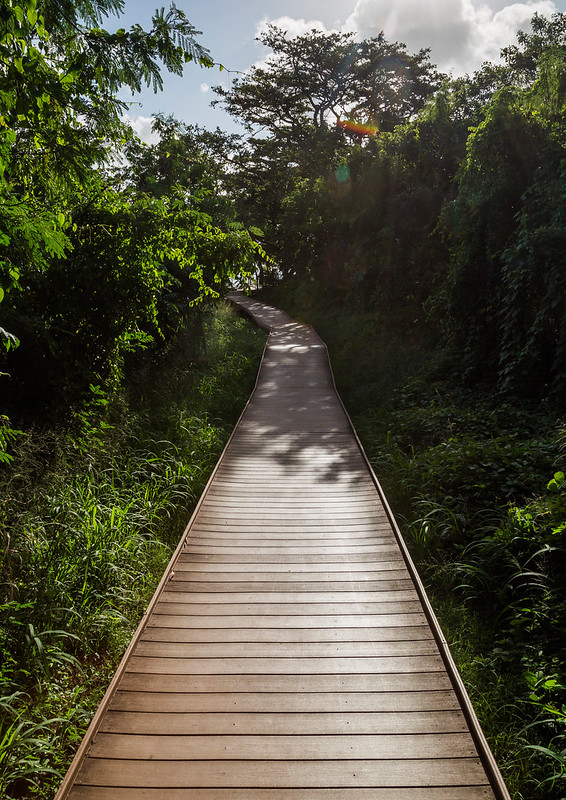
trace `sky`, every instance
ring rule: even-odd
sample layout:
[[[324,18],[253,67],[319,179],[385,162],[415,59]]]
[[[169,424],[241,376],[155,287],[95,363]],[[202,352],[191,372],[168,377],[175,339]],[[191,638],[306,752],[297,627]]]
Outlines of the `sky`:
[[[134,97],[124,92],[120,98],[131,104],[127,116],[138,135],[145,141],[155,141],[151,129],[151,116],[159,112],[173,116],[188,124],[198,124],[209,129],[221,128],[232,133],[243,129],[219,107],[212,108],[210,104],[216,97],[211,88],[216,85],[229,86],[236,74],[265,59],[269,51],[255,40],[265,23],[272,22],[293,34],[302,34],[313,29],[323,30],[352,31],[359,39],[375,36],[383,30],[388,40],[404,42],[412,53],[424,47],[431,47],[431,60],[442,70],[456,75],[474,71],[486,60],[497,61],[501,48],[514,42],[517,29],[526,30],[535,11],[548,16],[557,11],[566,12],[566,0],[524,0],[520,2],[505,0],[176,0],[176,4],[200,33],[196,40],[209,50],[215,62],[226,67],[222,72],[218,65],[208,70],[189,63],[182,78],[163,71],[164,90],[156,95],[149,89]],[[151,17],[157,7],[168,6],[170,0],[124,0],[124,14],[118,19],[110,18],[104,26],[110,30],[139,23],[147,30],[151,25]]]

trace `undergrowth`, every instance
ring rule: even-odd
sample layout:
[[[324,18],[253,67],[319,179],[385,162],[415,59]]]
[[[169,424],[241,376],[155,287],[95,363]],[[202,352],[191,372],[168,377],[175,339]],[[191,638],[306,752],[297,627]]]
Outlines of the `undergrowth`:
[[[566,598],[564,576],[566,561],[566,486],[562,469],[561,437],[565,433],[555,415],[542,409],[518,407],[508,400],[470,397],[440,383],[406,381],[381,408],[370,407],[356,418],[358,430],[387,495],[400,520],[405,537],[432,596],[434,605],[490,744],[515,800],[562,800],[566,791],[566,707],[565,670]]]
[[[17,438],[10,451],[14,461],[1,467],[0,484],[0,796],[4,798],[51,798],[179,539],[209,475],[252,388],[265,336],[222,305],[206,320],[205,347],[199,358],[189,363],[182,347],[141,371],[125,390],[111,400],[96,395],[94,404],[76,416],[72,430],[32,430]]]

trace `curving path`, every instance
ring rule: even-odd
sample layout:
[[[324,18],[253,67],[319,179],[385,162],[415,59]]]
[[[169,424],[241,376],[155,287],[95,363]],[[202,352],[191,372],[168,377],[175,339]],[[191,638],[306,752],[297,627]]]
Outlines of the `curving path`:
[[[420,583],[378,485],[335,390],[325,347],[310,327],[295,323],[284,313],[242,296],[230,297],[259,323],[271,331],[255,390],[210,481],[136,635],[55,800],[392,800],[510,800],[481,732]]]

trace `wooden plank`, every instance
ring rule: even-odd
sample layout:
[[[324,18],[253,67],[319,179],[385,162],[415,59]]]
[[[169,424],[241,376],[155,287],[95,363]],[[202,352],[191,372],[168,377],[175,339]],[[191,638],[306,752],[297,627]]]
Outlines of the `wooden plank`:
[[[289,789],[279,788],[258,789],[252,788],[239,789],[234,787],[225,789],[216,787],[206,788],[160,788],[156,789],[107,787],[101,786],[75,786],[70,796],[71,800],[494,800],[494,794],[489,786],[424,787],[405,787],[400,789],[388,788],[349,788],[346,796],[343,788],[338,789],[294,788]]]
[[[205,515],[209,513],[217,514],[221,512],[238,513],[243,510],[254,512],[259,508],[266,507],[286,512],[292,506],[299,506],[301,511],[307,511],[313,509],[317,511],[349,508],[355,511],[359,511],[368,509],[373,513],[379,513],[384,522],[388,524],[388,520],[377,494],[352,495],[348,493],[332,493],[322,500],[319,493],[308,494],[303,490],[298,497],[295,493],[293,498],[283,498],[275,490],[261,503],[246,494],[235,496],[224,493],[208,493],[206,501],[202,504],[200,512]]]
[[[252,534],[252,538],[261,538],[262,530],[278,539],[277,534],[286,534],[291,538],[320,539],[327,531],[329,535],[334,534],[334,539],[342,537],[345,543],[356,536],[369,535],[391,541],[396,541],[391,529],[366,516],[355,519],[333,517],[314,519],[308,516],[278,517],[242,517],[234,515],[229,518],[210,515],[206,518],[199,518],[195,524],[194,530],[195,534],[223,534],[224,538],[234,539],[241,535],[246,536]]]
[[[412,759],[408,770],[407,760],[373,760],[267,761],[178,761],[103,759],[91,758],[86,760],[78,776],[78,783],[94,786],[107,785],[121,787],[160,788],[246,787],[292,788],[298,786],[304,788],[324,788],[330,786],[337,788],[365,787],[460,786],[477,786],[485,782],[485,772],[479,759]]]
[[[193,593],[205,592],[213,599],[212,595],[219,593],[238,593],[255,591],[264,592],[275,586],[280,587],[285,591],[315,594],[325,590],[343,593],[358,593],[366,589],[371,594],[382,591],[393,591],[406,590],[414,586],[408,578],[391,580],[347,582],[301,581],[234,581],[226,580],[227,576],[222,576],[220,580],[212,581],[185,580],[183,573],[177,573],[171,579],[167,588],[168,592]]]
[[[206,514],[197,515],[194,526],[198,527],[215,526],[222,526],[237,529],[245,526],[258,527],[301,527],[327,530],[339,529],[347,531],[366,528],[383,532],[392,532],[391,526],[381,514],[367,511],[359,513],[354,516],[347,514],[345,510],[341,513],[325,513],[320,507],[317,514],[310,510],[297,507],[297,489],[294,501],[289,501],[289,510],[288,514],[276,513],[270,513],[271,509],[268,501],[254,509],[226,512],[222,513],[210,511]]]
[[[271,580],[276,573],[283,575],[302,575],[306,573],[310,576],[319,573],[336,575],[341,574],[361,573],[365,575],[402,569],[407,574],[404,562],[397,551],[391,558],[372,562],[368,566],[367,562],[342,561],[330,567],[325,564],[316,562],[310,564],[289,562],[283,566],[264,562],[254,565],[253,570],[244,569],[237,563],[228,562],[224,565],[212,563],[205,568],[182,552],[174,567],[175,572],[181,571],[206,575],[213,573],[224,573],[235,572],[249,576],[258,576],[264,573],[268,573]]]
[[[236,532],[218,528],[207,530],[193,528],[187,542],[210,545],[212,547],[235,545],[241,545],[258,547],[268,545],[272,547],[280,546],[285,543],[291,546],[309,547],[318,546],[322,543],[334,546],[339,545],[380,545],[386,543],[391,544],[393,537],[391,533],[382,535],[372,530],[362,531],[353,534],[350,530],[345,537],[343,532],[311,531],[292,532],[289,534],[273,533],[268,529],[262,528],[263,536],[259,536],[257,529],[247,529]]]
[[[298,643],[280,642],[262,643],[252,642],[188,643],[176,641],[148,641],[144,636],[137,645],[135,652],[136,656],[175,658],[321,658],[370,657],[400,657],[430,655],[438,655],[438,649],[434,640],[379,642],[322,642]]]
[[[215,592],[212,597],[208,592],[184,592],[179,590],[171,591],[170,584],[161,596],[161,603],[198,603],[203,604],[207,603],[212,606],[228,604],[261,604],[294,606],[308,604],[314,607],[315,612],[321,604],[325,607],[340,604],[355,605],[361,609],[370,604],[397,604],[408,601],[413,602],[417,596],[414,588],[398,590],[380,589],[372,592],[368,591],[350,592],[325,591],[301,592],[275,590],[271,592],[254,591],[242,592]]]
[[[284,525],[268,526],[251,521],[244,525],[236,525],[237,519],[233,518],[232,523],[213,523],[197,521],[191,528],[188,538],[208,538],[212,540],[224,539],[228,541],[254,539],[262,541],[267,537],[271,540],[292,543],[296,541],[303,543],[311,540],[317,543],[328,538],[329,543],[364,541],[369,539],[396,540],[392,531],[388,526],[363,521],[359,523],[349,523],[341,525],[335,525],[332,521],[323,527],[300,524],[296,526]]]
[[[274,715],[285,714],[295,717],[289,724],[296,724],[298,730],[303,730],[301,716],[325,716],[324,724],[329,724],[329,720],[338,727],[343,724],[352,725],[358,733],[364,732],[355,726],[365,724],[365,718],[369,717],[368,724],[376,726],[371,732],[391,732],[399,726],[412,725],[414,732],[428,730],[429,718],[424,712],[458,712],[455,718],[443,716],[446,725],[456,725],[461,716],[457,699],[452,690],[438,690],[403,692],[357,692],[353,691],[305,693],[275,692],[174,692],[142,691],[119,689],[114,697],[106,719],[111,719],[114,712],[127,712],[171,714],[198,714],[202,725],[208,725],[208,717],[218,713]],[[354,713],[359,715],[357,724],[353,718]],[[266,724],[272,725],[276,722],[271,718]],[[454,726],[445,730],[463,730]],[[241,724],[234,720],[233,725]]]
[[[227,551],[221,548],[235,549],[239,552],[244,547],[263,552],[268,562],[270,553],[284,552],[285,542],[280,531],[272,535],[269,530],[265,530],[265,535],[259,539],[260,531],[246,529],[240,533],[230,532],[227,536],[226,532],[220,530],[198,531],[185,540],[183,554],[187,553],[188,548],[195,546],[205,548],[211,553],[223,553]],[[386,546],[389,550],[393,550],[393,540],[388,536],[382,536],[370,531],[360,531],[358,535],[346,538],[340,532],[332,533],[326,536],[299,531],[292,531],[286,545],[291,548],[299,548],[299,553],[303,555],[306,549],[314,548],[317,552],[323,547],[339,548],[354,547],[372,548],[371,552]]]
[[[280,502],[296,502],[296,491],[291,489],[285,484],[279,487],[275,493],[273,487],[266,483],[257,482],[250,485],[236,475],[230,480],[223,479],[220,472],[207,493],[207,500],[223,499],[227,496],[244,497],[247,504],[254,504],[271,500],[275,494]],[[301,497],[307,500],[318,501],[319,505],[325,506],[328,500],[336,497],[337,491],[333,486],[327,487],[320,484],[313,486],[303,484]],[[372,502],[383,510],[383,506],[374,486],[369,480],[362,485],[349,487],[347,491],[347,496],[353,499]]]
[[[228,493],[236,495],[246,494],[250,501],[261,501],[272,497],[274,493],[273,487],[270,482],[258,479],[251,485],[239,472],[236,466],[229,477],[221,471],[217,473],[214,483],[206,496],[219,496]],[[327,498],[335,496],[337,491],[347,491],[349,496],[372,500],[377,503],[379,508],[384,508],[371,480],[362,478],[357,484],[341,486],[340,482],[327,485],[323,483],[309,484],[296,482],[296,486],[301,486],[305,497],[319,497],[323,506]],[[296,488],[286,482],[278,486],[277,496],[290,502],[296,501]]]
[[[239,427],[221,466],[225,468],[235,462],[238,467],[240,458],[243,462],[242,467],[269,459],[269,463],[275,468],[286,466],[286,462],[292,460],[295,465],[302,462],[310,463],[310,455],[314,453],[323,455],[328,459],[338,459],[343,455],[352,458],[360,457],[359,450],[356,457],[356,444],[347,430],[335,424],[336,417],[328,420],[329,424],[327,431],[317,429],[309,430],[298,426],[285,430],[285,426],[272,426],[271,436],[266,436],[262,426],[269,423],[265,415],[261,423],[256,412],[256,420],[251,420],[251,414],[246,415],[249,419],[244,420],[244,427]],[[258,411],[258,398],[254,397],[254,408],[247,409],[251,412]],[[367,473],[362,473],[367,486],[372,486]]]
[[[313,522],[336,520],[346,522],[369,521],[384,529],[391,529],[384,512],[373,503],[368,501],[354,503],[346,496],[342,498],[335,498],[333,503],[320,501],[317,503],[305,501],[298,490],[294,498],[279,504],[275,498],[267,498],[263,501],[253,503],[245,502],[232,505],[210,504],[202,508],[197,518],[198,521],[223,520],[228,524],[242,520],[250,522],[256,521],[297,519]]]
[[[365,534],[391,536],[391,531],[375,522],[362,519],[345,522],[329,518],[323,523],[310,521],[306,518],[299,521],[281,520],[267,524],[256,519],[241,520],[234,518],[232,520],[219,522],[198,520],[194,529],[196,533],[222,533],[226,536],[234,537],[251,533],[256,535],[262,531],[266,531],[270,535],[283,534],[293,536],[311,534],[318,537],[321,531],[348,540],[358,534]]]
[[[360,509],[354,510],[349,508],[349,504],[345,501],[341,506],[326,512],[319,506],[318,511],[303,510],[299,503],[294,507],[288,507],[284,510],[272,510],[267,507],[247,511],[246,513],[242,510],[236,514],[232,512],[224,514],[220,511],[201,512],[198,516],[199,522],[205,522],[214,523],[220,521],[228,526],[239,525],[260,524],[264,525],[272,522],[279,524],[286,522],[322,526],[330,522],[333,524],[342,523],[346,526],[356,522],[364,522],[383,523],[385,528],[384,515],[374,510]]]
[[[302,563],[306,565],[323,564],[345,564],[349,566],[353,563],[366,564],[377,564],[375,552],[367,553],[307,553],[293,552],[289,553],[265,554],[258,549],[250,553],[222,553],[198,552],[198,548],[186,547],[184,553],[189,556],[194,563],[206,563],[252,565],[254,571],[257,564],[268,565]],[[380,549],[379,554],[382,559],[389,560],[395,557],[396,553],[394,548]]]
[[[458,711],[405,712],[383,713],[326,712],[312,713],[229,712],[166,713],[162,712],[144,713],[136,709],[131,712],[110,711],[106,714],[100,732],[134,736],[143,735],[188,737],[233,736],[255,735],[268,737],[285,736],[299,738],[306,735],[320,737],[352,735],[380,737],[395,736],[396,748],[386,751],[385,738],[376,739],[372,747],[373,756],[378,752],[380,757],[401,757],[402,747],[411,747],[410,758],[417,752],[424,757],[423,737],[435,734],[439,738],[435,741],[443,750],[436,751],[436,757],[449,749],[452,755],[476,755],[464,716]],[[460,752],[455,745],[456,740],[447,740],[447,734],[465,734],[466,752]],[[128,758],[109,740],[107,756]],[[267,749],[259,753],[258,758],[281,758],[285,752],[282,748],[278,755],[270,756]],[[325,744],[331,740],[324,738],[320,743],[323,756],[332,758],[331,750],[324,751]],[[194,756],[193,743],[187,739],[184,746]],[[91,756],[100,755],[102,751],[92,751]],[[240,739],[243,751],[247,741]],[[356,757],[361,756],[361,751],[355,748]],[[210,751],[206,757],[214,757]],[[430,751],[426,757],[433,757]],[[165,757],[161,751],[159,758]],[[246,757],[252,752],[248,749]]]
[[[354,754],[356,759],[397,759],[412,760],[416,752],[421,759],[442,759],[448,752],[453,760],[478,757],[469,732],[464,733],[383,735],[291,735],[287,736],[273,735],[181,735],[173,730],[172,735],[157,735],[141,734],[133,736],[126,734],[100,732],[93,743],[89,754],[91,758],[134,759],[178,762],[189,758],[193,760],[284,761],[294,760],[309,761],[348,759]]]
[[[348,585],[359,583],[368,584],[372,582],[407,581],[413,584],[403,563],[398,561],[386,562],[368,568],[362,567],[353,571],[348,564],[339,564],[323,571],[313,572],[306,570],[304,565],[297,565],[297,569],[287,566],[283,568],[277,566],[271,572],[267,564],[265,570],[258,566],[255,570],[243,571],[228,567],[224,570],[221,566],[213,565],[209,569],[200,565],[200,569],[196,569],[194,565],[184,560],[177,562],[169,577],[194,584],[200,582],[248,582],[254,585],[258,583],[281,584],[285,582],[301,582],[311,584],[338,583],[343,582]]]
[[[345,627],[351,629],[373,627],[379,628],[392,627],[412,627],[426,625],[426,618],[422,612],[412,613],[366,614],[333,614],[310,616],[273,614],[268,617],[242,613],[229,615],[225,614],[207,615],[192,614],[184,613],[175,614],[171,612],[170,604],[157,605],[147,626],[205,629],[210,628],[236,628],[261,629],[266,627],[271,629],[300,628],[334,628]]]
[[[348,542],[341,544],[326,544],[327,540],[321,540],[316,545],[301,544],[285,545],[265,540],[260,544],[251,547],[247,542],[240,543],[235,539],[228,544],[216,543],[201,544],[198,540],[189,539],[185,548],[186,553],[218,556],[226,556],[240,558],[250,555],[254,557],[268,559],[297,555],[303,557],[313,555],[318,558],[327,555],[335,557],[362,554],[367,554],[373,557],[378,553],[387,552],[392,552],[392,542],[387,540],[382,543],[356,544]]]
[[[333,482],[334,478],[346,474],[350,480],[354,478],[368,486],[370,485],[363,460],[360,456],[345,454],[327,454],[320,446],[304,447],[303,452],[299,452],[300,445],[294,444],[279,454],[268,451],[255,457],[239,455],[235,446],[227,455],[220,466],[219,472],[221,476],[233,476],[238,472],[239,476],[255,478],[264,485],[269,476],[286,474],[289,478],[287,485],[296,485],[299,475],[324,476],[327,483]],[[299,421],[307,428],[313,422],[306,417]],[[293,424],[293,420],[281,419],[282,426]],[[266,436],[277,437],[277,431],[266,431]],[[329,419],[329,425],[333,425],[333,420]],[[261,426],[262,422],[258,419],[257,424]],[[264,422],[270,423],[265,417]]]
[[[318,616],[345,615],[356,615],[362,617],[366,615],[419,613],[421,606],[417,600],[405,600],[386,602],[359,602],[281,603],[253,602],[243,603],[191,602],[188,595],[186,602],[179,602],[172,593],[170,602],[167,595],[156,606],[156,614],[211,616],[241,616],[252,615],[257,617],[266,616],[307,616],[312,619]]]
[[[445,671],[412,673],[334,674],[301,675],[291,674],[270,675],[252,674],[230,675],[197,675],[173,674],[168,672],[156,673],[137,673],[130,671],[124,674],[119,687],[125,690],[146,690],[160,693],[165,692],[229,693],[272,692],[295,694],[300,693],[305,695],[327,693],[344,692],[365,694],[383,692],[411,694],[416,691],[446,691],[452,688]]]
[[[417,642],[421,641],[434,642],[429,626],[425,624],[413,627],[363,628],[257,628],[253,629],[241,628],[199,629],[158,627],[155,620],[150,620],[150,624],[145,629],[139,641],[167,642],[222,643],[240,642],[245,643],[302,643],[306,642],[327,643],[344,643],[351,642],[356,644],[362,642],[378,643],[389,642]]]
[[[214,659],[173,658],[138,656],[134,654],[130,659],[128,669],[135,672],[152,673],[200,674],[204,675],[235,674],[241,675],[252,674],[279,675],[283,674],[296,675],[376,673],[384,674],[393,673],[408,673],[419,674],[425,672],[444,671],[443,660],[439,656],[340,658],[290,658],[286,659],[274,657],[264,658],[249,658],[227,657]]]

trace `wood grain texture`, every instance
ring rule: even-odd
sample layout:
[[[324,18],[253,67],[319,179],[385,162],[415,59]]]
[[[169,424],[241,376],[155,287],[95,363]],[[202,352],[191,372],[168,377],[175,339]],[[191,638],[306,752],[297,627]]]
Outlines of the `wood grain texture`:
[[[288,674],[276,675],[247,674],[241,675],[182,675],[166,673],[156,674],[125,672],[119,687],[125,691],[145,689],[154,692],[178,692],[247,694],[256,692],[269,693],[273,692],[309,695],[304,702],[309,702],[311,694],[318,695],[325,693],[344,692],[364,695],[388,692],[392,694],[400,693],[411,694],[418,691],[428,691],[451,690],[451,683],[446,673],[442,671],[415,674],[401,672],[389,674],[378,673],[341,675],[337,674],[297,675]]]
[[[352,642],[356,644],[367,642],[381,644],[394,641],[405,642],[429,641],[434,642],[430,629],[427,625],[415,626],[352,628],[347,627],[319,628],[236,628],[208,628],[204,629],[160,627],[147,625],[139,642],[191,642],[200,644],[211,643],[220,643],[224,646],[234,642],[255,644],[268,643],[278,645],[285,643],[337,643]]]
[[[150,788],[194,788],[210,787],[257,788],[342,788],[375,787],[384,788],[434,786],[476,786],[486,780],[483,767],[478,758],[459,758],[431,759],[418,757],[407,759],[341,759],[267,761],[263,760],[195,760],[186,757],[178,761],[147,759],[119,759],[87,758],[76,781],[87,785]]]
[[[490,787],[484,785],[460,787],[405,787],[401,789],[387,788],[388,789],[358,787],[354,789],[312,788],[307,789],[295,787],[291,789],[269,787],[265,789],[250,787],[243,789],[231,787],[226,789],[217,787],[201,788],[164,789],[128,788],[76,785],[71,795],[74,800],[165,800],[233,800],[488,800],[493,797]]]
[[[384,737],[394,735],[398,737],[387,745],[393,747],[393,754],[400,752],[400,748],[407,746],[411,752],[424,741],[423,737],[436,734],[435,745],[441,744],[441,754],[448,743],[447,735],[458,733],[463,735],[467,747],[473,747],[463,715],[457,711],[401,712],[381,713],[371,712],[357,713],[344,709],[340,712],[297,712],[293,714],[286,710],[275,713],[265,711],[228,713],[197,712],[193,713],[173,712],[107,712],[100,732],[112,733],[177,737],[190,736],[237,736],[241,746],[244,735],[294,737],[295,743],[305,735],[321,737],[320,747],[331,741],[326,736],[343,734],[381,737],[373,742],[374,753],[384,757]],[[350,747],[354,742],[342,736],[341,745]],[[105,752],[116,755],[111,739]],[[284,751],[282,747],[270,758],[279,758]],[[268,749],[262,751],[260,742],[260,756],[268,758]],[[140,741],[131,735],[132,746]],[[184,744],[193,747],[195,739]],[[358,757],[361,751],[356,747],[355,752]],[[100,733],[95,740],[100,744]],[[410,736],[420,738],[413,741]],[[159,744],[155,741],[156,752]]]
[[[335,390],[325,348],[311,329],[256,301],[240,298],[235,300],[271,331],[255,390],[189,526],[114,687],[98,713],[87,740],[56,800],[384,800],[501,800],[479,755],[466,713],[456,692],[391,522]]]
[[[314,713],[316,720],[320,720],[320,715],[332,718],[336,725],[351,725],[354,720],[352,715],[357,713],[362,721],[369,714],[368,725],[380,725],[387,719],[394,725],[406,724],[405,714],[409,715],[409,724],[416,725],[417,715],[432,711],[458,711],[460,719],[459,705],[452,692],[445,690],[363,692],[345,691],[307,693],[301,692],[217,692],[213,693],[172,691],[167,692],[130,690],[126,687],[115,693],[104,724],[114,712],[133,712],[134,716],[147,714],[158,715],[184,714],[211,715],[218,713],[242,716],[247,719],[256,714],[266,715],[281,714],[288,718],[288,724],[296,730],[304,730],[297,715],[302,714],[306,724]],[[341,716],[342,712],[348,712],[347,716]],[[201,723],[207,724],[202,716]],[[423,718],[428,723],[426,713]]]

